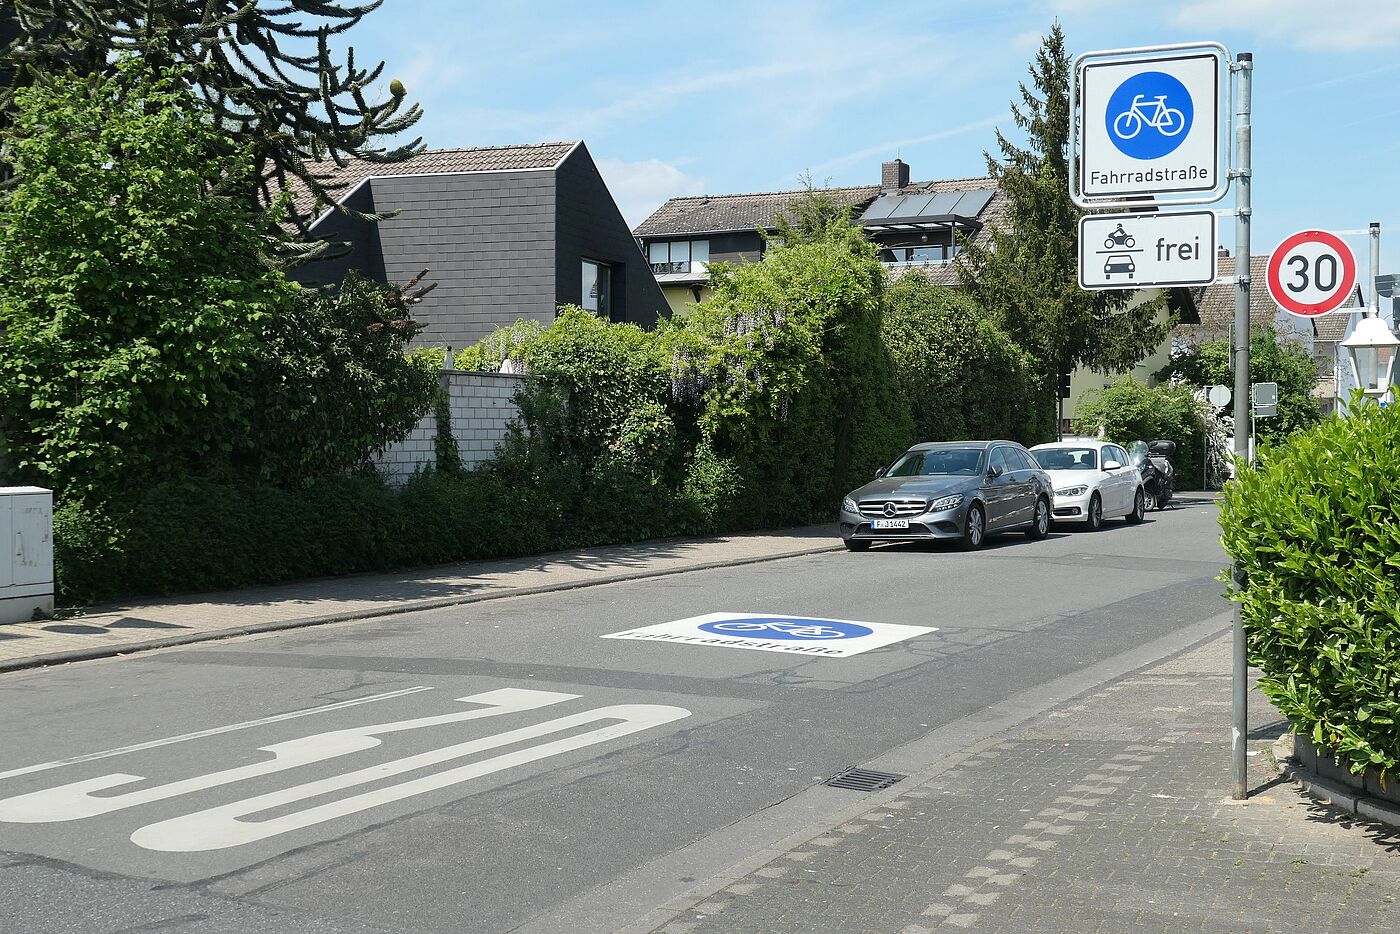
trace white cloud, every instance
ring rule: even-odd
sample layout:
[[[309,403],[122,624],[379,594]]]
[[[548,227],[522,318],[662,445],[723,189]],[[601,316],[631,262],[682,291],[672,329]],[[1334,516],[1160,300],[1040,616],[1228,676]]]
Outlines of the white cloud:
[[[1044,32],[1037,30],[1031,30],[1013,36],[1010,43],[1012,48],[1021,52],[1028,52],[1038,49],[1044,40]]]
[[[598,168],[629,226],[633,229],[667,198],[703,193],[705,180],[687,174],[673,164],[654,159],[632,162],[614,159],[596,159]]]
[[[1324,4],[1313,0],[1194,0],[1177,11],[1174,18],[1176,25],[1205,31],[1215,29],[1241,29],[1272,39],[1284,41],[1307,50],[1334,51],[1400,46],[1400,4],[1393,0],[1333,0]]]

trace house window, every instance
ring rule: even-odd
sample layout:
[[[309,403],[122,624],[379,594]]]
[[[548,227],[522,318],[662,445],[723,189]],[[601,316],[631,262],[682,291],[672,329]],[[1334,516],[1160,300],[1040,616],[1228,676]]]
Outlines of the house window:
[[[586,310],[593,311],[607,316],[611,310],[610,280],[611,270],[607,264],[586,260],[582,260],[582,307]]]
[[[946,244],[930,244],[910,247],[892,247],[881,249],[881,255],[882,261],[887,264],[922,263],[942,263],[950,260],[951,250]]]
[[[677,241],[654,241],[648,245],[648,259],[654,274],[679,273],[688,273],[694,271],[693,263],[709,263],[709,240],[679,240]]]

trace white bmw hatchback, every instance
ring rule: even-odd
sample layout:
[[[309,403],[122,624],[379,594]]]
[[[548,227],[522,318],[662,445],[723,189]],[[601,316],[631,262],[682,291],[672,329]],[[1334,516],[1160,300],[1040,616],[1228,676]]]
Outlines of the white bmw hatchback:
[[[1051,478],[1054,494],[1052,516],[1054,523],[1081,523],[1091,530],[1099,529],[1106,518],[1124,517],[1130,524],[1142,523],[1145,511],[1145,497],[1140,474],[1132,465],[1128,454],[1121,446],[1104,441],[1067,441],[1039,445],[1030,449],[1030,453]]]

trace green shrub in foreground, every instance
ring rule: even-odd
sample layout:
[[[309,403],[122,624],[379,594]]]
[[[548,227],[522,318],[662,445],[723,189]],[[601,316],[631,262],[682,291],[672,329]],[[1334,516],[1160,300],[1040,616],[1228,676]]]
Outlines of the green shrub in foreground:
[[[1400,475],[1392,468],[1400,445],[1400,409],[1363,404],[1353,418],[1333,418],[1292,436],[1286,448],[1263,448],[1257,469],[1243,471],[1239,480],[1228,485],[1221,519],[1224,548],[1244,568],[1247,584],[1231,597],[1240,603],[1249,638],[1251,662],[1264,672],[1259,686],[1296,728],[1358,772],[1368,765],[1393,773],[1400,761]]]

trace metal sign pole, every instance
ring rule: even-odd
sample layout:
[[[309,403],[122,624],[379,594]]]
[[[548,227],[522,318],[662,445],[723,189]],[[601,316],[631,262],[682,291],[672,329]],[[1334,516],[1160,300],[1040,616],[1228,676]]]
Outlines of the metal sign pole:
[[[1250,241],[1252,168],[1251,157],[1251,129],[1252,53],[1239,53],[1230,70],[1236,73],[1237,102],[1235,137],[1237,166],[1232,174],[1236,183],[1236,282],[1233,347],[1235,416],[1234,439],[1235,456],[1242,462],[1248,458],[1252,430],[1249,362],[1250,336]],[[1240,605],[1236,602],[1233,619],[1232,698],[1232,797],[1239,801],[1248,798],[1247,749],[1248,723],[1247,697],[1248,679],[1246,639]],[[1243,567],[1236,561],[1231,571],[1236,588],[1243,586]]]
[[[1380,273],[1380,222],[1371,222],[1368,230],[1370,242],[1369,259],[1369,274],[1368,279],[1369,305],[1375,314],[1379,315],[1379,296],[1377,279]]]

